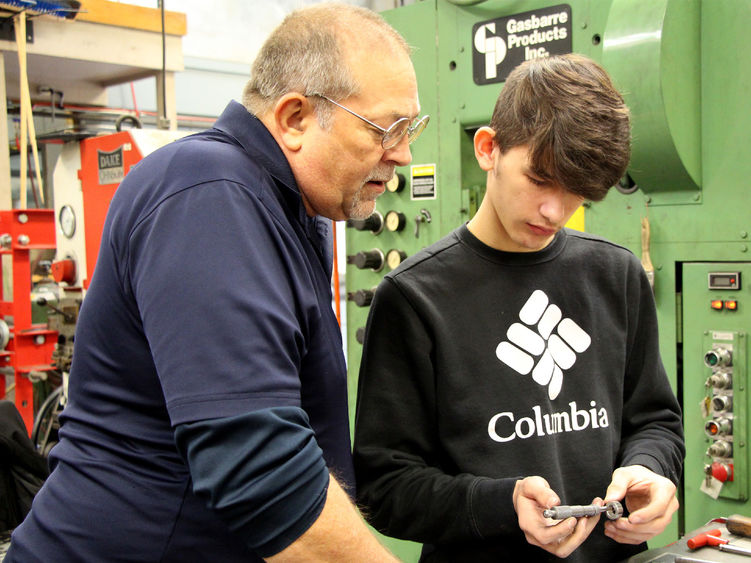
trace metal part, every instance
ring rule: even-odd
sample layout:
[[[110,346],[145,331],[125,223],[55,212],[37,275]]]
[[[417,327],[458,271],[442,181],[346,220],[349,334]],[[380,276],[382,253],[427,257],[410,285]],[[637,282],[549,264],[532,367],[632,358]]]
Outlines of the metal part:
[[[726,348],[721,346],[717,346],[705,353],[704,362],[706,366],[712,368],[717,367],[732,366],[732,352]]]
[[[361,289],[356,291],[347,293],[347,301],[351,301],[355,303],[358,307],[365,307],[370,305],[374,296],[375,290],[373,289]]]
[[[36,299],[36,304],[43,307],[46,307],[52,311],[59,314],[63,316],[64,322],[69,323],[75,322],[76,318],[74,315],[64,311],[52,305],[48,301],[45,297],[40,297]]]
[[[722,544],[717,546],[720,551],[748,556],[751,556],[751,549],[741,547],[729,544]]]
[[[368,251],[362,251],[355,254],[347,256],[347,264],[355,265],[359,269],[370,269],[376,272],[380,271],[385,263],[385,255],[379,248],[374,248]]]
[[[708,379],[706,383],[707,387],[718,389],[732,389],[732,376],[728,372],[720,370],[716,370]]]
[[[732,457],[733,448],[731,443],[725,440],[716,440],[711,444],[707,450],[707,455],[711,457]]]
[[[8,325],[5,320],[0,319],[0,350],[4,350],[8,344],[10,339],[10,329]]]
[[[421,223],[429,223],[433,220],[431,214],[426,208],[421,208],[418,214],[415,219],[415,238],[419,237],[419,227]]]
[[[565,519],[571,517],[588,517],[595,516],[604,512],[609,520],[614,520],[620,518],[623,514],[623,508],[621,503],[617,501],[610,501],[603,506],[591,505],[562,505],[553,507],[543,511],[543,517],[559,520]]]
[[[384,226],[384,219],[381,213],[375,210],[370,216],[364,219],[347,219],[346,224],[347,228],[352,228],[358,231],[370,231],[374,234],[380,234]]]
[[[732,420],[724,417],[719,418],[707,421],[705,425],[705,432],[708,437],[713,438],[719,436],[728,436],[732,434]]]

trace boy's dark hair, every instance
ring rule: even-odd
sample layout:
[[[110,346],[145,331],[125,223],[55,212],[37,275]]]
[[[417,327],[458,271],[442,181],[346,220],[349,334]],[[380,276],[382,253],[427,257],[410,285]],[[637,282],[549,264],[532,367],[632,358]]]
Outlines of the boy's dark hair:
[[[529,60],[516,67],[509,75],[497,101],[490,125],[495,132],[495,140],[503,154],[515,146],[525,145],[529,147],[532,170],[542,178],[553,180],[572,192],[592,201],[602,200],[610,189],[623,175],[630,159],[630,135],[629,112],[620,93],[616,90],[605,70],[591,59],[575,54]]]

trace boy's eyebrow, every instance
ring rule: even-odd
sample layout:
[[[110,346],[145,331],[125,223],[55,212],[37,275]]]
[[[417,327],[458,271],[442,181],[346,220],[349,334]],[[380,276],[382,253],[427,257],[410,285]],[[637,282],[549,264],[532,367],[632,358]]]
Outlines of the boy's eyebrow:
[[[532,164],[528,163],[524,168],[524,172],[538,177],[541,179],[548,181],[553,179],[553,176],[544,171],[535,168]]]

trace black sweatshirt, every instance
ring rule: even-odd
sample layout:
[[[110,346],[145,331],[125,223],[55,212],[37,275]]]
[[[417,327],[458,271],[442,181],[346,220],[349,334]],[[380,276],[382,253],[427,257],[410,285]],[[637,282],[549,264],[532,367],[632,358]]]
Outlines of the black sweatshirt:
[[[364,505],[372,524],[387,535],[424,543],[422,561],[501,561],[511,556],[536,561],[559,559],[525,542],[511,498],[516,480],[527,476],[542,475],[565,504],[590,504],[595,497],[604,497],[615,467],[640,464],[678,483],[684,452],[679,405],[671,389],[659,354],[656,312],[651,290],[639,261],[628,250],[591,235],[563,229],[544,250],[528,253],[507,253],[487,247],[463,226],[410,259],[383,280],[372,303],[360,373],[354,450],[359,502]],[[603,518],[587,540],[568,558],[572,561],[618,561],[646,548],[617,543],[603,535]]]

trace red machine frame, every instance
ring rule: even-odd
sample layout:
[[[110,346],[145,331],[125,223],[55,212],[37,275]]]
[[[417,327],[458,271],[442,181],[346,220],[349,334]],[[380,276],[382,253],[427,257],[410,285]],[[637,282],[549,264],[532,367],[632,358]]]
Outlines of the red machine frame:
[[[48,329],[46,323],[33,324],[31,301],[32,279],[30,251],[37,249],[52,249],[56,247],[54,211],[49,209],[18,210],[0,211],[0,256],[12,256],[12,300],[7,300],[3,290],[3,299],[0,303],[0,314],[6,319],[12,316],[12,323],[8,322],[10,338],[5,350],[0,350],[0,366],[7,372],[9,367],[14,375],[15,389],[15,403],[30,434],[34,423],[34,407],[32,373],[45,372],[56,368],[51,362],[57,339],[57,332]],[[0,372],[0,399],[5,397],[5,373]],[[2,271],[0,267],[0,282],[4,283]]]

